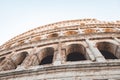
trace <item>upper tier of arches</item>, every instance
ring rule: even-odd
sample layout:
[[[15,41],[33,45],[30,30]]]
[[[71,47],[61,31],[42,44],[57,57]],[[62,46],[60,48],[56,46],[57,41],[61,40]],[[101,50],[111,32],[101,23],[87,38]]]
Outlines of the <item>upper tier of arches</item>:
[[[78,34],[91,34],[103,32],[119,32],[120,28],[119,30],[120,26],[120,21],[109,22],[107,21],[102,21],[95,19],[81,19],[77,20],[70,20],[58,22],[55,23],[42,26],[36,28],[28,31],[17,36],[11,39],[0,47],[2,49],[4,49],[12,47],[23,44],[37,41],[46,39],[51,38],[53,38],[61,36],[68,36]]]

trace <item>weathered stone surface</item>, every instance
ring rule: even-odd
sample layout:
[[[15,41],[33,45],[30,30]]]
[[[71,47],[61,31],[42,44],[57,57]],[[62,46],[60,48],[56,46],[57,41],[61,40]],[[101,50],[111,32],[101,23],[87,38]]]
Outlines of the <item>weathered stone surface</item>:
[[[40,36],[38,36],[33,38],[32,37],[31,42],[38,41],[40,40]]]
[[[16,67],[15,63],[11,60],[13,59],[6,59],[2,61],[0,65],[1,67],[0,66],[0,71],[4,71],[9,70],[17,68]]]
[[[47,39],[58,37],[58,34],[57,33],[53,33],[47,36],[49,38]]]
[[[29,31],[17,36],[10,40],[0,47],[0,80],[119,80],[120,78],[120,46],[119,48],[120,42],[120,25],[118,21],[113,23],[109,22],[100,21],[95,19],[83,19],[79,20],[71,20],[50,24],[39,27]],[[111,58],[111,54],[116,57],[118,58]],[[106,57],[106,56],[110,58],[106,58]]]
[[[28,67],[38,65],[39,63],[39,61],[36,55],[34,54],[32,55],[28,55],[22,64],[22,66]]]
[[[11,56],[12,61],[17,65],[21,64],[24,60],[26,58],[27,52],[23,52],[21,53],[17,53]]]
[[[0,60],[0,64],[5,58],[5,57],[1,57]]]
[[[93,29],[87,28],[89,29],[85,29],[84,32],[84,33],[88,34],[92,33],[96,33],[96,31],[97,30]]]
[[[67,36],[76,35],[78,33],[75,31],[67,31],[66,33],[65,31],[65,36]]]
[[[47,48],[40,50],[41,51],[37,53],[38,58],[41,63],[42,59],[46,57],[47,56],[55,54],[54,53],[54,48],[51,47],[47,47]]]

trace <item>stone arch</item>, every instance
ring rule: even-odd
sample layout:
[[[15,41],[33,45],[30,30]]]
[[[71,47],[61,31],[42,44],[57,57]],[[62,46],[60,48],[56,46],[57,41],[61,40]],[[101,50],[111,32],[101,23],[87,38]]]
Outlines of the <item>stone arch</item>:
[[[108,32],[115,32],[118,31],[112,28],[104,28],[103,31],[107,33]]]
[[[21,64],[24,60],[28,54],[28,52],[24,51],[25,52],[16,53],[11,56],[12,61],[14,62],[16,66]]]
[[[96,33],[96,30],[95,29],[87,28],[89,29],[85,29],[84,32],[86,34]]]
[[[51,39],[49,38],[54,38],[59,36],[59,34],[57,33],[54,33],[50,34],[46,37],[48,38]]]
[[[9,57],[10,58],[6,58],[1,62],[0,66],[1,64],[0,71],[4,71],[9,70],[16,69],[18,65],[20,65],[23,61],[27,55],[29,53],[25,52],[20,52],[22,53],[16,53]]]
[[[41,52],[37,53],[38,59],[39,59],[39,63],[40,65],[47,64],[51,64],[53,61],[54,52],[54,48],[52,47],[47,47],[45,48],[39,51]]]
[[[69,61],[76,61],[87,60],[88,58],[88,56],[86,50],[84,46],[80,44],[71,44],[67,46],[66,51],[66,60]]]
[[[36,37],[31,38],[31,42],[40,41],[41,37],[40,36],[36,36]]]
[[[100,42],[96,43],[97,48],[98,48],[101,53],[105,58],[106,59],[116,59],[120,58],[120,56],[119,51],[120,53],[119,48],[120,50],[119,46],[113,43],[104,41],[102,42]]]
[[[63,34],[66,36],[69,36],[78,34],[78,32],[77,31],[69,30],[71,31],[67,31]]]

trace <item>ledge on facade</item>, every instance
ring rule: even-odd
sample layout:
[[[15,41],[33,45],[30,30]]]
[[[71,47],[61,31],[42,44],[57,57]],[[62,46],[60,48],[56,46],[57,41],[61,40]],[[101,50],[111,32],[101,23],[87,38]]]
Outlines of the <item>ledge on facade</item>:
[[[112,67],[119,69],[120,64],[120,60],[110,60],[107,62],[92,62],[88,61],[88,63],[82,63],[78,64],[72,63],[73,64],[70,63],[58,65],[57,66],[55,65],[47,65],[37,66],[33,66],[27,69],[23,68],[23,70],[21,69],[12,70],[8,71],[4,71],[0,72],[0,77],[2,77],[14,75],[14,76],[17,75],[24,74],[28,74],[37,72],[44,73],[44,71],[46,71],[53,70],[51,71],[56,70],[56,71],[62,69],[68,70],[73,69],[75,69],[82,68],[79,70],[87,68],[92,69],[100,69],[98,70],[102,69],[103,70],[102,68],[112,69]]]

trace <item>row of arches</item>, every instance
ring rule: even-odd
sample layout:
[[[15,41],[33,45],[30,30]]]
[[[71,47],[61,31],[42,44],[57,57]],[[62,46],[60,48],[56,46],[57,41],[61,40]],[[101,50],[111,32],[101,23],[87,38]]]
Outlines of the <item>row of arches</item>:
[[[28,54],[28,52],[24,51],[26,52],[17,53],[12,55],[8,58],[3,57],[1,58],[0,59],[0,71],[14,69],[16,69],[18,65],[22,65],[28,67],[26,66],[30,67],[29,66],[39,65],[52,64],[54,60],[55,55],[55,51],[53,47],[47,47],[43,49],[42,49],[38,52],[34,54]],[[85,47],[81,44],[71,44],[67,46],[65,50],[65,57],[66,55],[65,60],[68,61],[79,61],[90,60],[90,57],[86,49],[86,47]],[[119,46],[109,42],[98,42],[96,45],[96,46],[101,53],[105,59],[119,59],[120,57],[120,55],[119,50],[120,50]]]
[[[69,30],[64,32],[64,31],[59,33],[55,32],[48,35],[47,34],[47,38],[53,38],[58,37],[62,35],[63,36],[69,36],[76,35],[81,33],[85,34],[89,34],[93,33],[102,32],[108,33],[109,32],[118,32],[118,30],[111,28],[99,28],[101,29],[97,28],[86,28],[88,29],[83,29],[73,30]]]
[[[46,47],[48,48],[45,48],[41,50],[40,51],[40,52],[32,54],[30,54],[26,51],[18,53],[16,53],[12,55],[11,54],[8,58],[6,57],[1,57],[0,60],[0,71],[4,71],[8,70],[15,69],[20,65],[27,67],[29,66],[40,65],[49,64],[53,62],[54,50],[54,48],[50,47]]]
[[[105,59],[120,59],[120,50],[119,52],[120,48],[119,45],[116,45],[112,43],[108,42],[98,42],[96,45],[97,48]],[[67,52],[67,59],[65,60],[70,61],[76,61],[89,60],[90,58],[87,51],[86,52],[86,48],[82,45],[78,44],[74,44],[70,45],[70,46]]]

